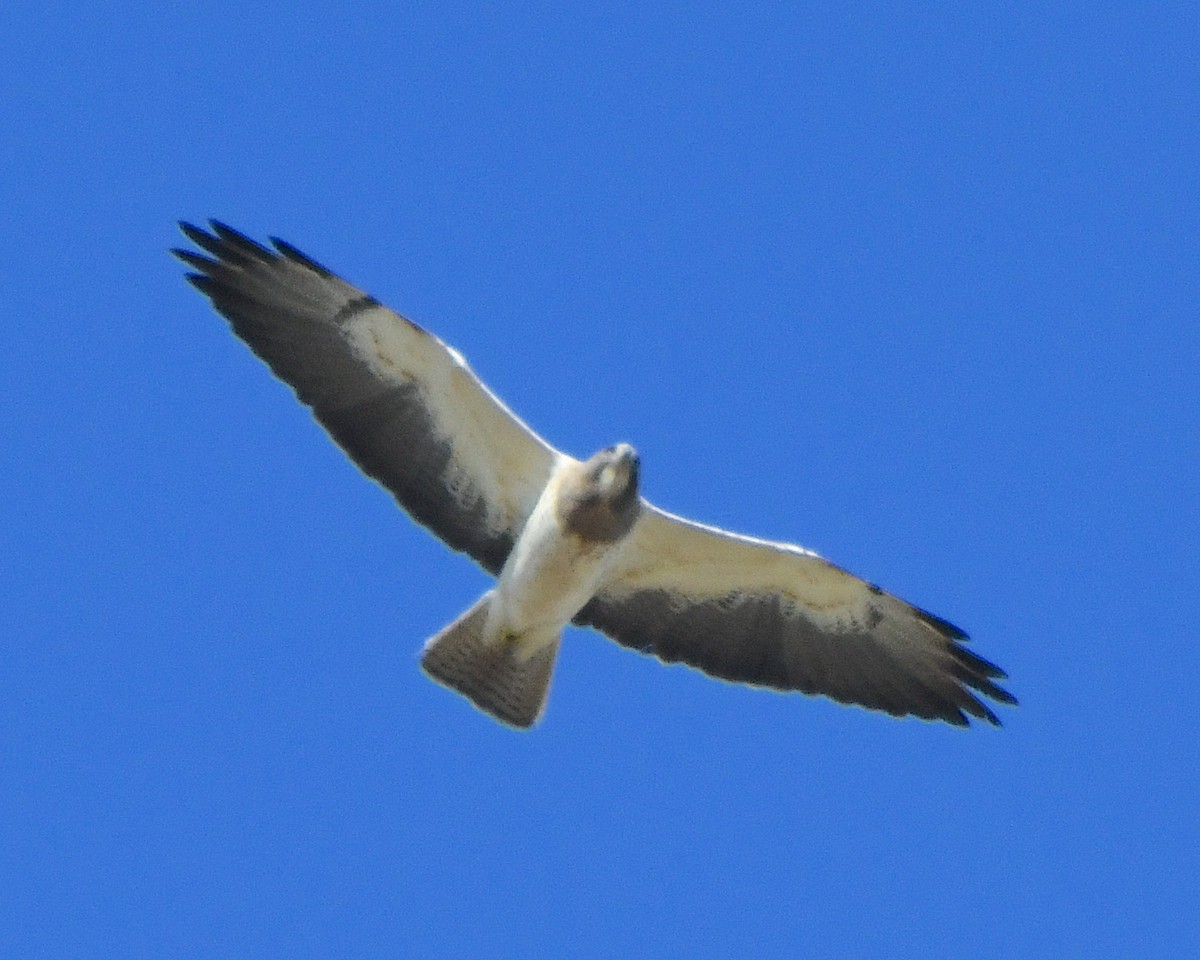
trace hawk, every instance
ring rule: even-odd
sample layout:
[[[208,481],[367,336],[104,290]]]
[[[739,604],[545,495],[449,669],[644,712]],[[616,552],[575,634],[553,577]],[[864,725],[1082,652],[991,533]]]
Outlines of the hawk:
[[[209,232],[181,222],[181,230],[201,251],[173,249],[193,271],[187,276],[239,336],[297,396],[360,469],[388,490],[404,509],[452,548],[467,553],[496,578],[495,585],[425,645],[420,663],[428,674],[504,724],[529,729],[544,709],[563,630],[569,624],[594,627],[616,641],[668,663],[681,662],[719,679],[784,691],[800,691],[901,716],[909,715],[967,726],[969,717],[1000,723],[982,698],[1015,705],[1015,698],[995,682],[1007,676],[997,666],[965,648],[966,633],[946,621],[885,592],[800,546],[752,538],[669,514],[640,496],[640,462],[634,447],[621,442],[580,461],[554,448],[522,422],[480,381],[457,351],[278,238],[268,248],[215,220]]]

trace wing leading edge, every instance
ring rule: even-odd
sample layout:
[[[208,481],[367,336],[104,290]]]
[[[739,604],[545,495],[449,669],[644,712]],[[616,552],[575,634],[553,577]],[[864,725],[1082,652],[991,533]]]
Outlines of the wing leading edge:
[[[968,636],[952,624],[880,590],[800,547],[758,540],[695,523],[646,504],[617,570],[595,598],[576,616],[576,623],[593,626],[619,642],[669,663],[679,661],[720,679],[817,695],[898,715],[911,715],[967,726],[969,715],[998,725],[998,719],[977,694],[1011,705],[1017,700],[993,681],[1006,677],[1002,670],[963,646]]]
[[[272,250],[213,220],[211,234],[186,223],[180,228],[206,255],[178,249],[172,252],[194,270],[187,279],[207,296],[239,337],[310,407],[316,419],[361,469],[386,488],[409,513],[455,549],[468,553],[492,574],[498,573],[560,456],[484,386],[456,351],[281,240],[272,239]]]

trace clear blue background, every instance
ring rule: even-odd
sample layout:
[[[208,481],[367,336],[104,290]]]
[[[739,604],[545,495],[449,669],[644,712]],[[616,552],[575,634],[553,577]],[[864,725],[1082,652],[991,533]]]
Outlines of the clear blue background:
[[[145,4],[7,2],[0,11],[0,232],[5,334],[0,363],[0,957],[1118,957],[1199,955],[1200,828],[1196,722],[1200,251],[1200,37],[1192,4],[775,3],[191,4],[169,13]],[[419,645],[486,588],[485,575],[414,525],[359,474],[181,278],[174,220],[210,217],[286,238],[461,348],[487,382],[552,442],[578,455],[623,438],[642,451],[646,495],[671,510],[761,536],[797,541],[966,627],[1023,701],[999,729],[958,730],[719,684],[571,630],[543,726],[522,736],[490,723],[419,673]]]

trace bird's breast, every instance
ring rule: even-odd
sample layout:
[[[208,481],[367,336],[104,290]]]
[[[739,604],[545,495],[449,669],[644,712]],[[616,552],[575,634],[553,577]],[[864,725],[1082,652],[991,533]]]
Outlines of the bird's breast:
[[[562,530],[554,508],[557,483],[552,477],[525,526],[499,576],[496,593],[503,629],[518,635],[534,630],[549,633],[552,639],[594,595],[619,556],[622,542],[596,542]]]

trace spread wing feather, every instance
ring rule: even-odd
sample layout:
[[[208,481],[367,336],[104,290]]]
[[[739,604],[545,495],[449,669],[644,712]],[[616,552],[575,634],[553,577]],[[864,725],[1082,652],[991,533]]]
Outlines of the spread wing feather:
[[[204,252],[174,250],[194,271],[188,277],[277,376],[289,384],[333,438],[365,472],[389,490],[404,508],[452,547],[466,552],[497,575],[562,456],[511,413],[476,377],[459,354],[420,327],[383,306],[283,241],[272,239],[272,250],[213,220],[210,233],[182,223],[182,232]],[[1016,699],[994,682],[1006,676],[995,665],[965,649],[966,634],[947,622],[891,596],[800,547],[749,538],[675,517],[646,503],[610,579],[574,619],[667,662],[682,662],[728,680],[828,696],[842,702],[965,725],[969,716],[999,722],[979,696],[1011,704]]]
[[[1005,673],[963,646],[967,635],[949,623],[880,590],[802,548],[744,537],[677,517],[646,504],[612,577],[576,618],[576,623],[594,626],[621,643],[669,662],[683,662],[718,678],[784,690],[796,690],[888,712],[967,725],[969,715],[996,724],[1000,722],[978,695],[1009,704],[1017,701],[994,682]]]
[[[460,355],[424,329],[385,307],[283,241],[272,239],[272,250],[213,220],[211,233],[183,223],[181,229],[206,255],[183,249],[172,251],[195,271],[188,279],[206,295],[243,341],[311,408],[316,418],[361,469],[391,492],[406,510],[455,549],[466,552],[493,574],[498,573],[556,464],[560,455],[510,412],[475,376]]]

